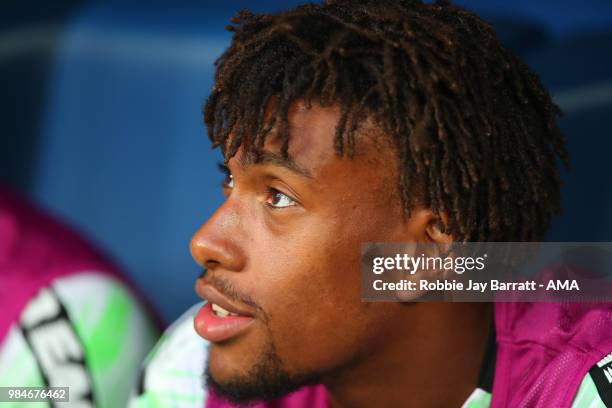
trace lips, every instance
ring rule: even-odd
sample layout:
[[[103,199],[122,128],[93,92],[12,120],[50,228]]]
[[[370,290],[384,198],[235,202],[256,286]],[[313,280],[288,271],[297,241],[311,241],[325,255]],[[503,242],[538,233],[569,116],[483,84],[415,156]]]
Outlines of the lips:
[[[229,340],[238,336],[244,333],[254,321],[253,314],[243,306],[232,301],[212,286],[206,283],[201,279],[197,279],[195,289],[199,296],[208,301],[197,313],[194,320],[194,326],[197,333],[206,340],[213,342],[221,342]]]

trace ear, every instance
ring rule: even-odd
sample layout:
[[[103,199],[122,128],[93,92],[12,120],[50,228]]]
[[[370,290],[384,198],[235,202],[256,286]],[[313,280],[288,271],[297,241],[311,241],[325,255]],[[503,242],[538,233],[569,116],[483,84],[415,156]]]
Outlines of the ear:
[[[405,229],[406,235],[421,242],[443,244],[448,244],[453,242],[453,237],[449,234],[443,232],[441,226],[447,224],[448,217],[446,213],[442,213],[438,217],[431,209],[421,208],[416,208],[411,211],[410,216],[405,222]]]
[[[454,240],[453,236],[443,231],[443,226],[447,225],[448,217],[446,213],[441,213],[438,217],[433,210],[426,208],[416,208],[410,211],[410,216],[404,222],[403,234],[408,245],[404,249],[405,252],[414,256],[421,254],[427,254],[427,256],[438,256],[442,253],[446,253],[451,247]],[[439,279],[447,279],[449,276],[449,272],[443,269],[426,269],[416,274],[407,276],[403,275],[400,279],[407,279],[418,283],[418,280],[422,278],[432,281]],[[429,290],[411,290],[409,291],[396,291],[396,298],[400,301],[413,301],[429,294]],[[416,245],[413,241],[417,241]]]
[[[449,234],[445,232],[442,232],[443,226],[448,225],[448,217],[446,213],[441,213],[439,217],[435,217],[426,227],[426,232],[430,241],[435,243],[442,244],[449,244],[453,242],[454,238]]]

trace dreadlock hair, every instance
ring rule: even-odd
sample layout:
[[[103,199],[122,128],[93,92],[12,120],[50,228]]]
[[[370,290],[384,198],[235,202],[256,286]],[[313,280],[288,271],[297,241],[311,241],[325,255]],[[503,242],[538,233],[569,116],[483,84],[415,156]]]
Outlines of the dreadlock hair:
[[[460,241],[537,241],[542,239],[552,217],[560,212],[560,180],[557,160],[568,164],[564,138],[555,121],[560,112],[535,74],[500,44],[491,26],[471,12],[443,1],[429,4],[416,0],[337,0],[321,4],[306,4],[278,14],[256,14],[241,10],[227,28],[233,35],[231,45],[216,62],[216,71],[213,89],[204,107],[204,118],[213,147],[221,146],[226,162],[240,148],[258,158],[267,136],[274,127],[282,143],[281,153],[287,157],[289,142],[288,110],[291,104],[301,98],[309,107],[313,100],[324,106],[340,105],[340,115],[335,134],[335,150],[338,156],[352,156],[356,132],[365,117],[371,117],[390,138],[399,160],[399,190],[405,212],[409,214],[413,202],[414,186],[422,186],[419,201],[439,215],[444,212],[449,220],[441,227]],[[270,101],[274,101],[271,115],[264,114]]]

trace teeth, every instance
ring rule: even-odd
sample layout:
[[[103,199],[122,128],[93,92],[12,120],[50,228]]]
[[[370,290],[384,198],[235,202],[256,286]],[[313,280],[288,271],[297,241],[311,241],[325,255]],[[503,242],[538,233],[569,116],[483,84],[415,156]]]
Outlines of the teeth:
[[[216,304],[212,303],[212,309],[216,316],[221,317],[234,316],[238,316],[237,314],[230,312]]]

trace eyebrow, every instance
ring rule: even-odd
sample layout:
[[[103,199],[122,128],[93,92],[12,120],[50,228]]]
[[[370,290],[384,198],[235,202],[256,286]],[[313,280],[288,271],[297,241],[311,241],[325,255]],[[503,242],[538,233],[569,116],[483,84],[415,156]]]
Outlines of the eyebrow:
[[[284,157],[276,153],[265,151],[260,154],[258,162],[255,159],[255,154],[244,154],[240,157],[239,164],[244,171],[248,167],[255,164],[267,164],[284,168],[292,172],[307,178],[312,179],[314,178],[309,170],[299,165],[289,157]]]

